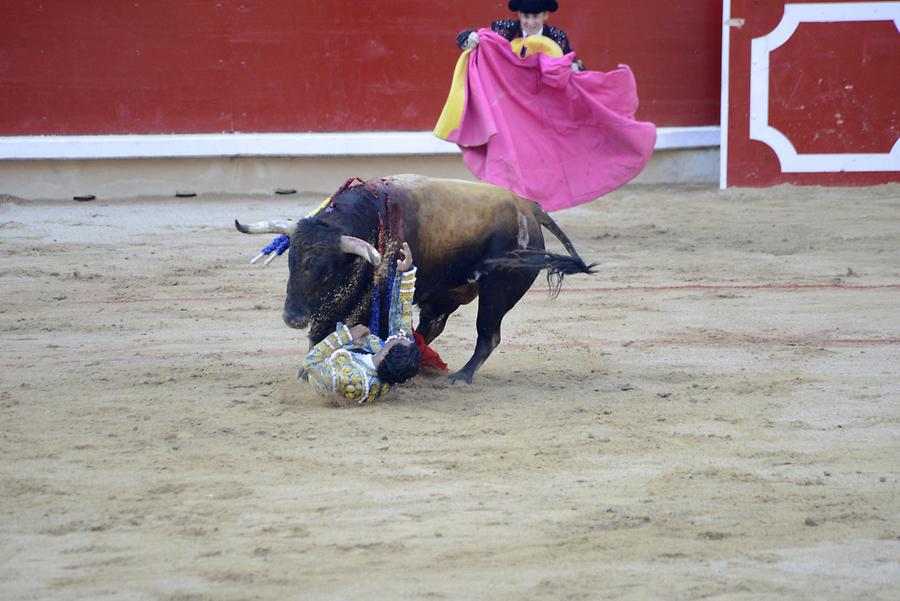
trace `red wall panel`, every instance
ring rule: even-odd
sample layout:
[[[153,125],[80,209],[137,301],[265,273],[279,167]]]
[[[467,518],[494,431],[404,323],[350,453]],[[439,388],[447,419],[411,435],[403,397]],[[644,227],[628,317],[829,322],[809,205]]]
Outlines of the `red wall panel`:
[[[453,42],[459,29],[487,26],[493,19],[511,16],[505,2],[476,0],[442,3],[413,0],[312,0],[4,0],[0,5],[0,22],[5,23],[0,42],[0,135],[70,134],[430,130],[442,107],[458,52]],[[662,5],[658,2],[600,3],[593,0],[563,0],[549,22],[566,30],[581,58],[592,68],[608,70],[623,62],[635,70],[642,102],[639,117],[664,125],[704,125],[718,122],[721,6],[719,0],[690,0]]]
[[[5,24],[0,45],[0,133],[7,135],[26,134],[150,133],[230,131],[232,127],[232,99],[224,93],[230,86],[228,12],[213,2],[73,2],[65,0],[11,1],[0,3],[0,22]]]
[[[731,0],[731,18],[744,20],[742,26],[732,28],[730,33],[727,186],[766,186],[784,183],[823,185],[866,185],[900,181],[900,169],[889,171],[832,171],[821,157],[838,158],[843,155],[887,154],[900,137],[900,113],[896,108],[900,94],[900,34],[892,21],[801,22],[784,44],[769,53],[768,94],[768,123],[788,139],[799,156],[811,159],[817,164],[814,172],[796,172],[784,165],[769,143],[750,138],[752,112],[751,103],[752,39],[770,35],[785,17],[785,1]],[[792,5],[817,4],[868,5],[877,3],[830,0],[789,0]],[[821,7],[815,7],[819,14],[826,14]]]
[[[799,153],[887,153],[891,151],[900,129],[900,117],[895,107],[900,94],[900,35],[892,21],[848,23],[802,23],[788,42],[771,54],[772,69],[770,79],[771,112],[769,122],[779,130],[787,134]]]

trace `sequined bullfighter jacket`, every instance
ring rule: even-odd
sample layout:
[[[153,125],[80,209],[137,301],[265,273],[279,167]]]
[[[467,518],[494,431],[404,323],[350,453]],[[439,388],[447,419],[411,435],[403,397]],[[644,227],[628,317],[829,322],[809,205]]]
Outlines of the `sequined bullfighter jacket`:
[[[320,391],[336,393],[349,400],[362,404],[377,400],[390,390],[391,385],[379,380],[372,358],[391,339],[399,337],[411,338],[413,334],[412,313],[412,303],[415,291],[416,271],[416,267],[396,275],[392,291],[389,320],[388,337],[385,341],[374,335],[367,335],[361,347],[353,343],[348,326],[338,323],[335,331],[311,349],[302,363],[307,372],[309,381]]]

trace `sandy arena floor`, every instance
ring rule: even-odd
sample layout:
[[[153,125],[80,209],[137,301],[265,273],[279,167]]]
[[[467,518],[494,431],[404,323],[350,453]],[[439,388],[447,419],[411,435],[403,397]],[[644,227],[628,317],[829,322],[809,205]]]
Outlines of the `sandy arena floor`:
[[[506,318],[503,342],[469,387],[453,387],[444,378],[417,379],[380,404],[340,409],[294,380],[306,341],[279,320],[287,267],[284,257],[266,269],[247,262],[268,239],[245,237],[232,230],[231,220],[302,216],[314,198],[208,198],[48,203],[0,200],[0,374],[0,599],[10,600],[111,599],[182,601],[255,599],[664,600],[900,600],[900,185],[865,189],[780,188],[758,191],[633,187],[556,216],[585,258],[603,263],[598,275],[571,277],[559,299],[549,300],[543,278]],[[456,314],[435,346],[456,369],[468,358],[474,343],[473,304]]]

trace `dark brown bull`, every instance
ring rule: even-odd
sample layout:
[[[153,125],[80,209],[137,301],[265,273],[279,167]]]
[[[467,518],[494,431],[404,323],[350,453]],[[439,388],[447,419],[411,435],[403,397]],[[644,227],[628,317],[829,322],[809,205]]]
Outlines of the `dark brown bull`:
[[[327,209],[299,222],[282,221],[243,225],[236,221],[237,230],[246,233],[284,233],[290,236],[289,275],[283,318],[288,326],[301,329],[309,325],[310,344],[315,344],[333,331],[337,322],[369,323],[373,281],[385,281],[398,244],[404,241],[410,244],[418,271],[415,299],[421,313],[417,330],[429,343],[442,332],[449,314],[480,296],[477,319],[477,342],[472,358],[451,379],[469,383],[478,369],[499,343],[502,318],[530,288],[540,270],[547,269],[558,277],[572,273],[592,273],[592,265],[585,264],[561,229],[538,205],[492,185],[406,174],[345,186],[334,195]],[[556,236],[569,252],[568,256],[544,252],[543,226]],[[388,319],[384,308],[382,322]]]

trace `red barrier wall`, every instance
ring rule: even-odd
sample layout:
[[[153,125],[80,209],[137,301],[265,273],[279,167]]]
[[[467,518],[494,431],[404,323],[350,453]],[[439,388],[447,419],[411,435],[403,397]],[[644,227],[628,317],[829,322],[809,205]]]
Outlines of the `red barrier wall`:
[[[900,136],[900,112],[896,109],[900,91],[900,33],[892,19],[900,18],[897,4],[824,0],[789,0],[794,7],[815,3],[782,45],[768,53],[767,91],[761,79],[751,86],[751,72],[761,57],[751,57],[753,39],[768,36],[792,20],[785,15],[785,1],[731,0],[731,18],[744,20],[741,26],[732,27],[730,37],[727,184],[734,186],[765,186],[783,183],[841,185],[864,185],[900,181],[900,159],[886,159]],[[755,97],[760,108],[768,106],[766,124],[778,132],[763,139],[751,139],[751,122],[766,117],[751,107]]]
[[[458,52],[453,42],[459,29],[487,26],[491,20],[510,16],[505,3],[476,0],[441,3],[418,0],[78,0],[4,0],[0,5],[0,90],[0,135],[154,133],[430,130],[441,109]],[[718,122],[721,1],[717,0],[686,0],[671,3],[643,0],[613,4],[594,0],[564,0],[549,22],[564,29],[588,67],[607,70],[626,62],[636,73],[642,104],[639,116],[663,126],[714,124]]]

